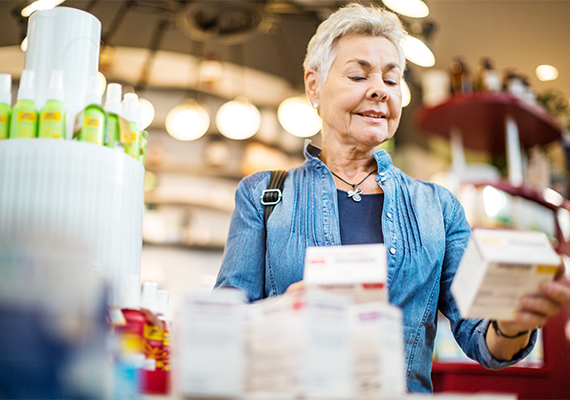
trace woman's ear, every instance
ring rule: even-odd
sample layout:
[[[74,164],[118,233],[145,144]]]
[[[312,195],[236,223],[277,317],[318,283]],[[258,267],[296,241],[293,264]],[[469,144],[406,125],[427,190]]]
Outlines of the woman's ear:
[[[309,101],[312,104],[319,104],[319,82],[318,75],[316,71],[312,69],[307,69],[304,75],[305,87],[305,91]]]

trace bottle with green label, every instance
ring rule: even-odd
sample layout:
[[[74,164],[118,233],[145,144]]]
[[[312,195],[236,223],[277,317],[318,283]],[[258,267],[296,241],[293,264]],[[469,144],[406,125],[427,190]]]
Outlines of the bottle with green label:
[[[137,116],[138,96],[134,93],[127,93],[124,95],[123,106],[123,118],[129,122],[130,128],[129,132],[122,132],[121,142],[122,142],[126,153],[138,160],[140,151],[140,131],[137,126]]]
[[[0,140],[8,139],[9,135],[9,129],[11,110],[11,75],[9,74],[0,73]]]
[[[31,70],[22,70],[18,92],[17,101],[12,110],[9,135],[10,138],[33,138],[37,137],[38,121],[38,112],[34,104],[35,97],[34,84],[34,72]]]
[[[105,140],[105,146],[113,148],[122,147],[120,139],[120,124],[119,119],[122,112],[122,106],[121,102],[122,92],[122,85],[115,83],[111,83],[107,85],[106,94],[106,99],[104,108],[107,114],[107,124]]]
[[[83,142],[87,142],[99,145],[103,145],[105,137],[106,122],[107,118],[105,110],[101,106],[101,96],[99,92],[99,79],[96,75],[89,79],[86,101],[87,107],[77,115],[75,119],[73,138]]]
[[[65,139],[66,129],[67,114],[63,104],[63,98],[64,94],[63,87],[63,71],[59,70],[54,70],[51,72],[48,93],[48,99],[45,105],[40,111],[38,136],[39,138],[56,139]]]
[[[139,160],[143,166],[144,168],[145,164],[146,158],[146,153],[148,138],[149,133],[147,131],[143,130],[142,132],[141,130],[141,142],[140,147]]]

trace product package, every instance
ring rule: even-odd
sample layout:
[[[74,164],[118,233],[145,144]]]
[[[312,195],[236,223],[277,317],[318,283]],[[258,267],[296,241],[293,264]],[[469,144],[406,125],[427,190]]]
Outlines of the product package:
[[[525,295],[538,293],[540,281],[553,279],[558,271],[561,261],[544,233],[509,230],[475,229],[461,261],[451,287],[451,291],[463,318],[484,318],[500,320],[513,320],[515,313],[520,307],[520,298]]]
[[[376,301],[387,302],[387,265],[386,250],[384,244],[367,244],[363,245],[307,247],[305,259],[304,278],[305,286],[310,289],[314,288],[349,296],[355,304],[372,302]]]
[[[248,341],[247,392],[266,398],[277,396],[285,396],[289,398],[349,398],[353,390],[349,317],[350,301],[348,297],[309,289],[303,293],[293,293],[260,301],[251,306],[248,319]]]
[[[402,314],[399,308],[385,303],[376,302],[372,303],[360,304],[351,306],[351,333],[353,353],[355,390],[357,395],[366,398],[390,395],[403,395],[406,391],[404,346],[403,341]]]
[[[234,398],[242,396],[244,387],[245,353],[244,312],[246,307],[242,293],[236,289],[218,289],[210,293],[189,293],[179,305],[179,311],[177,315],[177,322],[173,327],[173,357],[172,364],[174,392],[185,398]]]

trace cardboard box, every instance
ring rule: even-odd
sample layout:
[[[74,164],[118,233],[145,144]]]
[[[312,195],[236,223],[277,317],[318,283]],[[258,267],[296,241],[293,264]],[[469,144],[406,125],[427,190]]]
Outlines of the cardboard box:
[[[304,273],[305,288],[323,290],[337,294],[349,296],[354,304],[373,302],[378,301],[386,303],[388,298],[387,291],[387,263],[386,250],[384,244],[366,244],[358,245],[308,247],[306,251]]]
[[[451,287],[451,291],[463,318],[484,318],[500,320],[513,320],[516,310],[520,308],[520,298],[526,295],[539,293],[539,283],[544,280],[553,279],[561,263],[560,258],[553,249],[545,233],[507,230],[475,229],[462,259]]]
[[[310,290],[303,293],[294,293],[260,301],[251,307],[248,322],[248,342],[247,393],[269,398],[276,396],[290,396],[290,398],[309,398],[344,399],[352,395],[352,377],[351,348],[349,322],[349,310],[350,300],[346,297]]]

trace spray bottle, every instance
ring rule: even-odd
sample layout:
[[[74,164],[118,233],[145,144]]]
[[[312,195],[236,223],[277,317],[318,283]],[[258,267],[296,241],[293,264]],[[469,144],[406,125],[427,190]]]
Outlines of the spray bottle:
[[[11,110],[11,74],[6,74],[0,73],[0,140],[8,139],[9,135],[9,130]]]
[[[144,167],[145,163],[146,153],[147,144],[148,132],[144,130],[142,119],[142,114],[143,108],[139,103],[137,106],[137,118],[136,125],[137,123],[137,128],[140,132],[139,143],[139,154],[138,159]]]
[[[99,91],[99,78],[94,76],[89,79],[86,100],[87,107],[77,115],[75,119],[73,139],[77,139],[80,141],[87,142],[99,145],[103,144],[105,133],[106,114],[104,110],[101,106],[101,97]]]
[[[139,390],[142,384],[142,371],[144,367],[145,360],[144,351],[144,327],[147,321],[146,316],[140,311],[141,299],[141,290],[140,279],[138,275],[127,275],[125,279],[124,293],[120,304],[125,323],[116,327],[115,331],[118,344],[118,348],[115,366],[116,365],[115,398],[119,399],[124,398],[136,398],[136,394]]]
[[[9,138],[37,138],[38,112],[34,104],[35,97],[34,84],[34,72],[31,70],[23,70],[20,81],[20,85],[18,91],[17,101],[12,110],[12,117],[10,123],[10,127]]]
[[[50,78],[48,93],[48,99],[45,105],[40,112],[38,136],[40,138],[57,139],[65,139],[67,118],[67,114],[63,104],[64,89],[63,91],[63,71],[59,70],[52,70]]]
[[[159,306],[158,317],[164,324],[163,350],[161,360],[161,364],[158,368],[160,375],[159,384],[157,388],[161,394],[168,394],[170,391],[170,373],[171,375],[170,361],[171,333],[168,308],[169,292],[165,290],[158,290],[158,298]]]
[[[138,96],[134,93],[128,93],[124,95],[123,106],[123,118],[129,121],[130,128],[130,132],[121,136],[121,143],[122,141],[126,153],[138,160],[140,149],[140,137],[141,135],[136,123],[137,119],[137,114]]]
[[[161,375],[164,332],[164,325],[162,321],[158,319],[158,286],[157,282],[148,281],[143,283],[141,306],[142,311],[146,313],[147,319],[144,328],[144,341],[145,367],[143,373],[143,380],[142,393],[161,393],[162,385]]]
[[[122,86],[116,82],[108,84],[106,93],[105,110],[107,113],[107,125],[105,141],[105,146],[112,148],[124,148],[120,140],[122,131],[126,132],[126,134],[130,134],[130,126],[128,122],[121,117],[122,111],[122,106],[121,102],[122,94]]]

